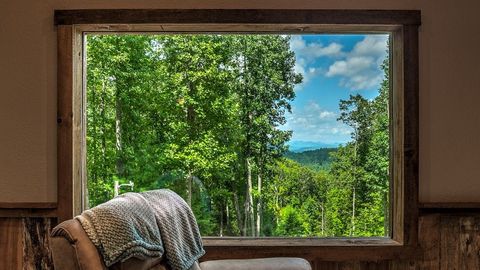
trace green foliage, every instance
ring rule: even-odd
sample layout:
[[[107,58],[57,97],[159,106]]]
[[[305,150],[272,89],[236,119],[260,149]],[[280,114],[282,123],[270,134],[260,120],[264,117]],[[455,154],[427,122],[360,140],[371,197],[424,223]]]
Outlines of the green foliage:
[[[281,209],[279,214],[280,214],[279,222],[275,232],[276,235],[280,236],[284,236],[286,235],[291,236],[295,236],[299,237],[304,235],[303,224],[301,217],[296,209],[289,205]]]
[[[328,203],[328,208],[337,209],[328,219],[330,223],[329,229],[333,235],[368,236],[383,236],[389,234],[389,160],[390,155],[389,140],[389,116],[388,105],[389,95],[388,62],[388,57],[381,66],[385,73],[385,78],[381,85],[378,96],[372,100],[368,100],[359,95],[352,96],[347,100],[341,100],[340,105],[341,115],[339,119],[353,128],[352,141],[341,147],[332,156],[333,160],[330,171],[333,188],[329,191],[334,193],[328,197],[335,198]]]
[[[358,95],[340,103],[341,115],[339,119],[353,128],[352,141],[336,149],[321,149],[297,153],[285,152],[292,133],[277,128],[286,122],[285,115],[291,108],[290,102],[295,98],[294,86],[302,81],[302,76],[294,72],[295,57],[289,46],[290,37],[277,35],[87,35],[87,157],[88,197],[90,206],[95,206],[113,197],[114,180],[122,183],[135,182],[135,191],[163,188],[172,189],[190,203],[203,235],[242,236],[381,236],[388,233],[389,126],[388,107],[388,60],[382,65],[386,76],[377,98],[369,101]]]
[[[309,150],[301,152],[295,152],[287,151],[284,155],[284,157],[291,159],[299,163],[312,169],[317,171],[324,170],[328,169],[331,162],[331,154],[337,150],[336,148],[319,148],[321,149]]]

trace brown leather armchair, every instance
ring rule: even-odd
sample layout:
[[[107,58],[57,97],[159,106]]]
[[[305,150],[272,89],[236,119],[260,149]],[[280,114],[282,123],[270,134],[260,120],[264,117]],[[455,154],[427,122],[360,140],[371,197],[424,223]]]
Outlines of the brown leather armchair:
[[[169,270],[163,258],[153,258],[145,260],[141,260],[136,258],[131,258],[123,262],[119,262],[108,268],[104,264],[96,248],[89,238],[79,222],[75,219],[71,219],[60,224],[53,229],[51,237],[51,247],[55,269],[60,270],[93,270],[102,269],[123,270]],[[251,259],[237,260],[224,260],[208,261],[200,263],[195,263],[190,270],[311,270],[311,266],[306,260],[299,258],[285,258],[280,258]]]

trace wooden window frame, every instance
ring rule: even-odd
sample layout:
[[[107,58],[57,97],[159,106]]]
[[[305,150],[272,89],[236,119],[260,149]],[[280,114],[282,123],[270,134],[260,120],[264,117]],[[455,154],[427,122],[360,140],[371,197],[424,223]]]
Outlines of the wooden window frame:
[[[55,10],[55,24],[57,28],[57,83],[58,93],[57,124],[58,203],[56,211],[59,222],[69,219],[83,210],[86,173],[86,129],[84,53],[84,33],[105,32],[135,32],[184,33],[215,32],[300,34],[305,33],[391,33],[391,73],[392,105],[391,168],[391,237],[349,238],[203,238],[207,252],[204,259],[249,258],[271,256],[295,256],[314,259],[341,261],[350,260],[379,260],[393,258],[411,258],[417,249],[418,231],[418,106],[419,79],[418,56],[418,31],[421,16],[420,11],[413,10],[218,10],[214,9],[200,10],[160,10],[152,9],[106,10]]]

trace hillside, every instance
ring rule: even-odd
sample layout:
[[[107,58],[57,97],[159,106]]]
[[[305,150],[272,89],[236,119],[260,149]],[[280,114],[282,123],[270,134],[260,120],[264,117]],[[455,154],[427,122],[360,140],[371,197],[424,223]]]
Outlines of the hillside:
[[[313,150],[325,148],[335,148],[340,144],[338,143],[327,143],[311,141],[293,140],[286,143],[288,144],[290,152],[298,153]]]
[[[293,152],[289,151],[283,156],[295,161],[303,165],[317,170],[326,167],[330,162],[330,153],[335,152],[338,148],[319,148],[321,149],[309,150],[301,152]]]

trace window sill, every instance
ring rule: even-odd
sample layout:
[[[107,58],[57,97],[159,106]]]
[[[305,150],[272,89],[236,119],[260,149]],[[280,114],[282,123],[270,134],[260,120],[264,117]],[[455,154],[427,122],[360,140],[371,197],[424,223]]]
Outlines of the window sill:
[[[363,238],[259,238],[217,237],[204,237],[203,240],[206,254],[201,260],[236,259],[261,258],[264,257],[300,257],[310,260],[333,261],[353,261],[357,260],[368,261],[377,261],[393,259],[410,259],[415,258],[416,248],[411,246],[406,246],[387,237]]]
[[[319,237],[307,238],[283,237],[265,237],[261,238],[247,237],[203,237],[204,246],[237,246],[235,247],[242,246],[286,246],[290,247],[295,246],[307,246],[311,247],[320,246],[325,246],[329,247],[338,246],[402,246],[402,244],[388,237],[353,237],[349,238],[343,237],[342,238],[338,237],[318,238]]]

